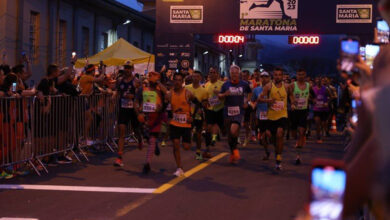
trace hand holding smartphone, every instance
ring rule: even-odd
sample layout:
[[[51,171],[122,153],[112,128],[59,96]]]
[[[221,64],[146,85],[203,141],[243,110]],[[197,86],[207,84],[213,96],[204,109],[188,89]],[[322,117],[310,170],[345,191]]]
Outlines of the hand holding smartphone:
[[[338,220],[342,219],[342,214],[344,205],[343,203],[347,177],[344,164],[342,161],[326,160],[316,160],[313,164],[311,175],[311,186],[310,195],[311,199],[309,211],[311,216],[311,219],[316,220]]]
[[[344,71],[348,72],[352,71],[353,68],[355,64],[358,60],[359,52],[360,54],[360,49],[359,42],[357,38],[353,38],[349,37],[351,38],[343,38],[340,43],[341,45],[340,58],[341,70]]]

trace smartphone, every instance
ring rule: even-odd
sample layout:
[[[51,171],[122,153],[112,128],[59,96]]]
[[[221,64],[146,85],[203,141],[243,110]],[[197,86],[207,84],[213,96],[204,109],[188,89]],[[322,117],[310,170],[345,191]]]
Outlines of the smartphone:
[[[376,57],[380,50],[380,46],[378,45],[371,44],[367,44],[365,48],[365,60],[368,66],[371,66],[369,67],[373,68],[373,64],[375,57]]]
[[[359,52],[360,47],[359,40],[355,38],[345,38],[341,40],[341,59],[340,57],[341,65],[341,70],[349,72],[353,69],[354,66],[356,61],[358,61],[358,58],[360,51]]]
[[[387,44],[385,43],[389,43],[390,30],[389,26],[386,21],[382,20],[378,20],[377,23],[377,32],[378,30],[377,37],[377,42]]]
[[[360,49],[360,56],[361,56],[363,60],[365,60],[366,54],[366,47],[365,46],[361,46]]]
[[[11,88],[12,92],[14,92],[15,94],[17,85],[16,83],[12,83],[12,90]]]
[[[76,52],[72,52],[72,58],[73,58],[77,55]]]
[[[343,162],[339,161],[329,160],[316,160],[312,168],[311,177],[311,199],[309,211],[311,216],[313,220],[342,220],[343,204],[344,196],[346,184],[347,177]]]

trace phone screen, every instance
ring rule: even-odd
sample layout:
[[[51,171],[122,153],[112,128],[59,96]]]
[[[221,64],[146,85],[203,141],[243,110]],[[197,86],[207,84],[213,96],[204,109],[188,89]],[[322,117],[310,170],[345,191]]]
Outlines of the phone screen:
[[[12,83],[12,92],[16,92],[16,87],[17,87],[16,83]]]
[[[365,48],[365,60],[368,66],[373,67],[373,63],[375,58],[379,52],[380,50],[380,46],[378,45],[367,44]]]
[[[378,39],[377,39],[379,43],[389,43],[389,40],[390,30],[389,26],[386,21],[382,20],[378,20],[380,21],[377,21],[377,25],[378,35],[377,34]]]
[[[341,219],[341,215],[343,210],[343,199],[345,190],[346,182],[346,174],[344,170],[331,166],[316,166],[312,171],[311,179],[312,178],[311,184],[312,200],[310,206],[310,214],[312,217],[312,219],[331,220],[337,220]]]
[[[366,54],[366,47],[362,46],[360,48],[360,56],[361,56],[363,60],[365,60]]]
[[[351,71],[355,63],[360,52],[360,48],[359,43],[357,40],[350,39],[346,39],[341,41],[341,69],[348,72]]]

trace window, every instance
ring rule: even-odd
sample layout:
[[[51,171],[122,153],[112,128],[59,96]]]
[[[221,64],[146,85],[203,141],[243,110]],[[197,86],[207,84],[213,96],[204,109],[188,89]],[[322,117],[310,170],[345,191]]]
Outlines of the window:
[[[140,46],[138,45],[140,44],[136,41],[134,41],[133,45],[136,47]]]
[[[85,27],[83,27],[82,30],[82,55],[85,57],[89,56],[89,28]]]
[[[29,34],[29,52],[31,60],[32,63],[36,63],[38,62],[39,50],[39,13],[31,11],[30,15]]]
[[[66,39],[67,31],[66,33],[67,25],[66,21],[60,20],[59,26],[58,41],[58,58],[57,63],[61,66],[65,66],[66,64]]]
[[[101,51],[107,48],[108,46],[108,35],[107,33],[103,33],[102,35],[101,42],[100,51]]]

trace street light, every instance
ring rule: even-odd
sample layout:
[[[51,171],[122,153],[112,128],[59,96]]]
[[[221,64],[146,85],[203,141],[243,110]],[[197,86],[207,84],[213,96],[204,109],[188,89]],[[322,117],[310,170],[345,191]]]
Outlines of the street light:
[[[239,58],[242,58],[244,56],[241,54],[240,53]]]
[[[131,20],[127,19],[123,24],[123,25],[127,25],[127,24],[131,23]]]
[[[205,55],[206,55],[210,52],[208,51],[206,51],[202,54]]]

